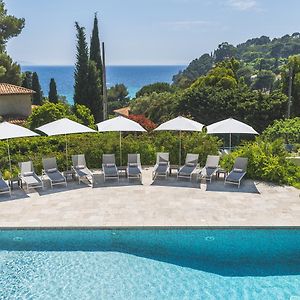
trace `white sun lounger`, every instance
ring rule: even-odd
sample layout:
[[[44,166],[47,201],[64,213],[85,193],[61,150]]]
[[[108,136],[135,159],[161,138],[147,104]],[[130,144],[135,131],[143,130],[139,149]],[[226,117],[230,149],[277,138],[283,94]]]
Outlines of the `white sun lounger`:
[[[117,179],[119,182],[119,175],[117,167],[115,161],[115,155],[113,154],[103,154],[102,159],[102,168],[104,175],[104,181],[106,181],[108,179]]]
[[[153,180],[157,179],[155,178],[158,177],[163,177],[167,178],[168,175],[170,171],[170,164],[169,157],[169,153],[157,153],[157,157],[156,162],[152,175]]]
[[[179,170],[177,174],[177,179],[180,178],[189,178],[191,181],[192,177],[192,176],[195,172],[198,165],[199,154],[194,154],[188,153],[186,157],[185,164]]]
[[[43,161],[43,170],[42,177],[47,176],[50,181],[51,188],[53,188],[53,185],[58,185],[63,184],[66,186],[67,186],[67,182],[65,177],[58,169],[57,165],[56,158],[43,158],[42,163]]]
[[[27,162],[21,162],[19,163],[20,171],[19,177],[21,181],[22,186],[22,188],[25,183],[27,192],[28,192],[30,188],[43,188],[43,182],[37,175],[34,171],[32,160]]]
[[[78,155],[72,155],[72,161],[73,165],[72,166],[72,170],[74,171],[75,175],[78,179],[78,183],[79,183],[85,179],[92,184],[93,184],[93,174],[88,168],[86,164],[85,156],[84,154],[80,154]]]
[[[138,178],[142,183],[142,169],[141,165],[140,154],[128,154],[127,174],[128,178],[128,179],[133,178]]]
[[[201,171],[200,173],[200,177],[205,179],[211,183],[212,179],[213,176],[216,175],[217,171],[218,171],[219,167],[220,156],[208,155],[207,158],[205,166]]]
[[[229,183],[238,185],[238,189],[240,186],[240,185],[242,178],[246,175],[248,160],[248,158],[237,157],[236,159],[232,170],[225,179],[224,184]]]

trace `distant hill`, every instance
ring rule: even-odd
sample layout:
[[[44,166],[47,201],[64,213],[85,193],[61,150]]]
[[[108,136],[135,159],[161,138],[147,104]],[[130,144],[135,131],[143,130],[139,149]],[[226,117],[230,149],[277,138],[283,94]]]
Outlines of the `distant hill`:
[[[279,38],[270,39],[269,37],[265,36],[250,39],[245,42],[235,46],[225,42],[221,43],[211,54],[206,53],[191,62],[186,69],[173,76],[173,84],[180,87],[187,87],[199,77],[206,74],[212,67],[216,63],[232,57],[240,60],[251,70],[254,75],[262,71],[270,71],[276,74],[280,74],[280,66],[286,63],[288,57],[292,55],[300,54],[300,32],[296,32],[291,35],[285,35]]]

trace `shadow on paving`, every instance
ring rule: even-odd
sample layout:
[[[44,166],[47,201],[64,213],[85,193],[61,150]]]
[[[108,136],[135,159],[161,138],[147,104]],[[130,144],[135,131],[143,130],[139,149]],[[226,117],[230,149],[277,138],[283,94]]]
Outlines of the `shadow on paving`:
[[[167,179],[163,178],[157,178],[153,181],[151,185],[153,186],[157,186],[176,187],[191,188],[195,188],[200,189],[200,185],[198,180],[197,182],[194,178],[191,182],[189,179],[182,178],[178,179],[176,178],[178,177],[168,177]]]
[[[11,197],[9,194],[0,194],[0,203],[3,202],[19,200],[22,200],[29,197],[24,190],[23,190],[19,188],[14,188],[12,191]]]
[[[210,183],[206,183],[206,191],[213,192],[228,192],[233,193],[231,192],[242,193],[249,193],[260,194],[260,193],[257,188],[255,182],[252,180],[243,180],[239,188],[238,187],[237,185],[229,184],[224,184],[224,181],[216,180],[218,181],[214,180]]]
[[[142,184],[139,179],[131,179],[129,180],[128,178],[122,177],[119,178],[119,182],[117,179],[107,179],[105,182],[102,174],[96,174],[98,175],[94,175],[94,181],[93,188],[109,187],[136,186],[141,186]]]

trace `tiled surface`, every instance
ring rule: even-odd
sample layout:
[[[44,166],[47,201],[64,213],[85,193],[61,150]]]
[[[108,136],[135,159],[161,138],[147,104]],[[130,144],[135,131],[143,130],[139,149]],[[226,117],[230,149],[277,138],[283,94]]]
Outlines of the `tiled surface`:
[[[27,195],[21,191],[16,191],[11,199],[4,195],[0,195],[0,227],[75,227],[136,226],[300,226],[300,191],[290,187],[274,186],[263,183],[244,182],[240,190],[233,186],[224,186],[223,181],[214,181],[211,185],[191,183],[187,181],[176,182],[176,178],[171,178],[167,181],[161,179],[153,185],[151,179],[151,170],[144,170],[143,179],[143,185],[135,183],[129,185],[126,179],[121,180],[119,187],[116,182],[102,183],[102,178],[98,176],[99,183],[94,189],[84,184],[70,183],[67,188],[61,187],[56,187],[42,191],[32,191]]]

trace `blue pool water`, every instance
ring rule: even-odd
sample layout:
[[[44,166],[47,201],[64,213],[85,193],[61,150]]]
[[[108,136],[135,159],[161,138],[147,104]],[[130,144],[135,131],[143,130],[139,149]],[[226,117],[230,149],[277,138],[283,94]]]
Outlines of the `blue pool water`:
[[[0,299],[156,299],[250,299],[266,300],[271,299],[300,299],[300,230],[292,229],[253,230],[247,229],[217,229],[213,230],[59,230],[41,230],[0,231]]]

